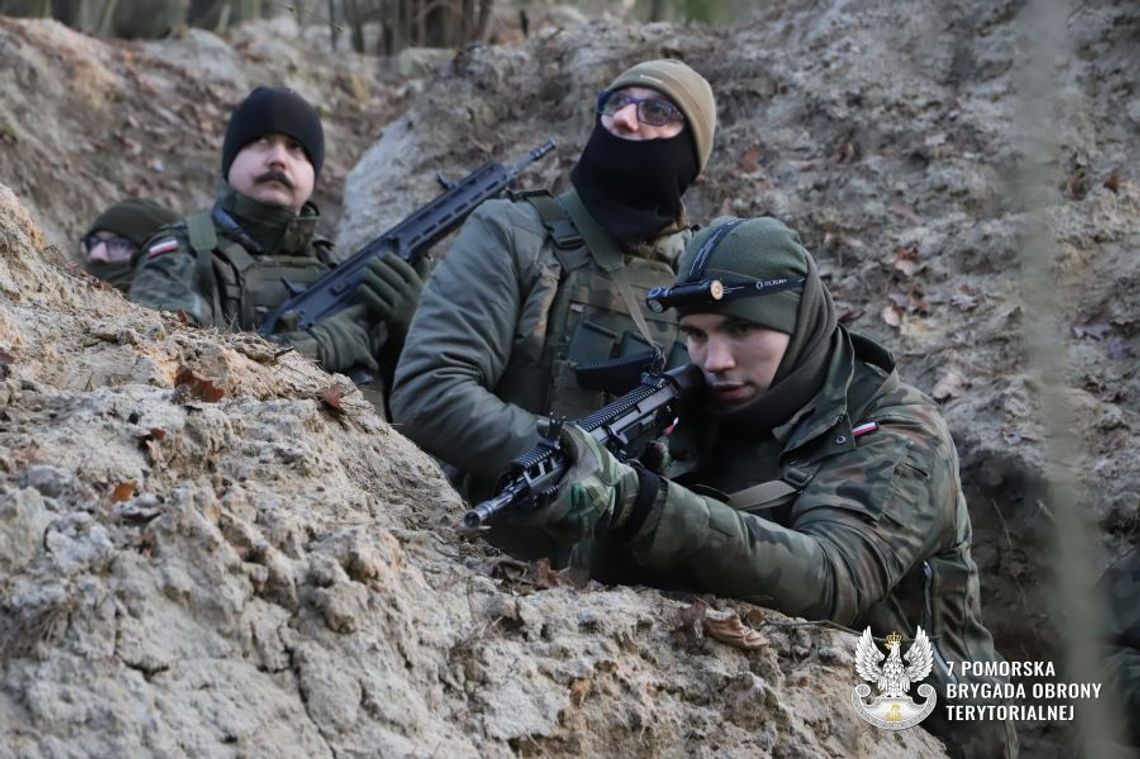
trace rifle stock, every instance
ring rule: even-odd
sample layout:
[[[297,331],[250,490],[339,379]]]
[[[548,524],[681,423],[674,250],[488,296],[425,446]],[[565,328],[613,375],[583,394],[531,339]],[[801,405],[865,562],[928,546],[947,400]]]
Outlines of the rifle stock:
[[[643,374],[638,387],[576,423],[623,460],[635,458],[673,422],[676,404],[681,395],[701,381],[700,369],[690,364],[665,372]],[[464,515],[462,530],[473,533],[486,527],[487,523],[504,511],[540,508],[550,502],[557,493],[560,481],[571,464],[557,434],[558,424],[554,433],[541,441],[536,447],[512,461],[509,470],[500,481],[498,495],[476,505]]]
[[[259,333],[266,338],[282,330],[307,330],[319,321],[343,309],[350,303],[356,288],[364,276],[370,261],[380,255],[395,254],[412,264],[433,245],[463,223],[467,216],[486,200],[495,197],[508,187],[524,169],[552,151],[555,147],[553,141],[547,141],[510,166],[489,162],[453,184],[442,194],[363,247],[304,290],[296,293],[265,319],[259,327]]]

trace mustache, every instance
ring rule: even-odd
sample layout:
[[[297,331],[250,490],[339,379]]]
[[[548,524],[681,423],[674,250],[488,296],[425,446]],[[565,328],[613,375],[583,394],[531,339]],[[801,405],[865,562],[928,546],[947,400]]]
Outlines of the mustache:
[[[294,189],[294,183],[284,172],[279,169],[270,169],[254,178],[256,183],[261,183],[271,181],[276,181],[284,185],[290,190]]]

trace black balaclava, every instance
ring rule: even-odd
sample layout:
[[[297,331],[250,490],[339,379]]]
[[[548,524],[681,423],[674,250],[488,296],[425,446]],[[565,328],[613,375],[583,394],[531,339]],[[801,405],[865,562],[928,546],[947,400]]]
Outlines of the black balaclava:
[[[594,219],[625,247],[632,247],[651,239],[683,213],[681,196],[699,173],[694,144],[687,125],[678,135],[666,139],[630,140],[612,135],[602,124],[599,115],[591,136],[571,174],[571,180],[584,205]]]

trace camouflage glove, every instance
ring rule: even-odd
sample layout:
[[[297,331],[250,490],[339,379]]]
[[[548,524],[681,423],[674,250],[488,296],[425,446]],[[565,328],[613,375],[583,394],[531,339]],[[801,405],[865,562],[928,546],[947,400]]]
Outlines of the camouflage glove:
[[[372,312],[376,319],[386,324],[389,336],[398,343],[402,344],[415,311],[430,264],[426,256],[421,257],[414,267],[396,255],[383,255],[371,260],[367,272],[357,288],[357,297]]]
[[[642,489],[641,477],[638,470],[621,462],[589,434],[577,426],[568,426],[561,430],[561,441],[573,464],[561,481],[557,498],[545,508],[520,518],[520,523],[541,528],[557,542],[571,544],[592,536],[620,528],[629,517]],[[654,492],[658,478],[654,477]]]
[[[368,309],[360,303],[349,307],[317,323],[306,332],[294,332],[279,336],[284,340],[306,355],[316,359],[327,372],[346,372],[355,367],[362,367],[372,373],[378,372],[379,367],[374,353],[372,335],[373,330]]]

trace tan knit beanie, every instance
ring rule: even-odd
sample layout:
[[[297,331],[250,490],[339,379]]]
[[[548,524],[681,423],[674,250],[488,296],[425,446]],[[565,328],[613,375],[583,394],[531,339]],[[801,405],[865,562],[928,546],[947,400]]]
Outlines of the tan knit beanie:
[[[710,157],[716,126],[716,109],[714,96],[709,82],[685,63],[672,59],[659,59],[640,63],[620,74],[609,86],[610,90],[633,86],[652,88],[666,95],[683,113],[694,143],[699,163],[699,172],[704,170]]]

